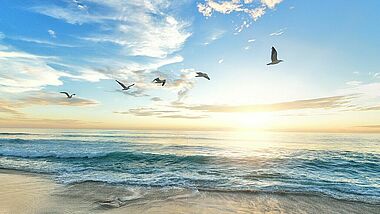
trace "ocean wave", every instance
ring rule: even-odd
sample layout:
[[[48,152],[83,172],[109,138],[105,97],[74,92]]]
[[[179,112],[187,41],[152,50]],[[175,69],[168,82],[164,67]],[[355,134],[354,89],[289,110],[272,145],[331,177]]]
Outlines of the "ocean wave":
[[[4,135],[5,136],[10,136],[19,135],[23,136],[32,135],[39,135],[35,133],[31,133],[15,132],[0,132],[0,136]]]
[[[187,155],[161,154],[148,153],[138,152],[104,152],[82,153],[54,152],[46,152],[24,151],[23,152],[17,151],[0,151],[0,156],[10,157],[29,158],[40,158],[63,159],[104,159],[116,161],[146,161],[150,162],[163,161],[168,161],[173,163],[180,162],[201,163],[206,161],[211,158],[210,156],[194,155]]]

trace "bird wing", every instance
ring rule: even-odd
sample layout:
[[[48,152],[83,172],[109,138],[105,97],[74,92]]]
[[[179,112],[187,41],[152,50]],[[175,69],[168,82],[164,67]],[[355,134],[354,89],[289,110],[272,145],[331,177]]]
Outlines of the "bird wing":
[[[68,97],[70,97],[70,96],[67,92],[59,92],[64,94]]]
[[[136,84],[132,84],[127,87],[129,88],[135,85]]]
[[[122,86],[124,89],[127,88],[124,84],[117,80],[115,80],[118,84]]]
[[[273,47],[272,46],[271,58],[272,62],[277,61],[277,52],[275,48]]]
[[[155,78],[152,82],[159,81],[159,78]]]
[[[164,86],[166,82],[166,80],[163,80],[162,82],[162,86]]]
[[[206,79],[210,80],[209,76],[206,74],[205,77]]]

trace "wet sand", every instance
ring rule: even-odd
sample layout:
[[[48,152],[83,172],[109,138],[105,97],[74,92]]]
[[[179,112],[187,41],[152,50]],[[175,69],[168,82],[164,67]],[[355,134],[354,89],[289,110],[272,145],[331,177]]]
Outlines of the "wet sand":
[[[34,174],[7,170],[0,170],[0,213],[115,213],[208,213],[295,213],[361,213],[380,213],[380,205],[374,205],[357,202],[351,202],[313,195],[289,194],[244,193],[200,191],[176,188],[151,188],[114,186],[95,182],[91,182],[69,185],[63,185],[55,183],[47,177]]]

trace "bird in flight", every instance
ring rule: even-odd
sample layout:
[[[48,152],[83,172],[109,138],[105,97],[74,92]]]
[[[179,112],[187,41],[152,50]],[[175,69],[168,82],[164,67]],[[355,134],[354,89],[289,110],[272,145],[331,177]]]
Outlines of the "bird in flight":
[[[71,94],[71,95],[67,92],[59,92],[65,94],[66,95],[68,99],[70,99],[77,94]]]
[[[162,83],[162,86],[164,86],[166,82],[166,79],[160,80],[162,79],[156,78],[152,81],[155,83]]]
[[[197,76],[195,77],[203,77],[209,80],[210,80],[210,79],[207,73],[200,72],[196,72]]]
[[[271,57],[271,62],[266,65],[274,65],[279,63],[283,61],[284,60],[278,60],[277,56],[277,52],[275,48],[273,47],[272,46]]]
[[[114,80],[120,85],[121,85],[123,89],[121,90],[128,90],[133,86],[136,84],[132,84],[128,86],[126,86],[121,82],[117,80]]]

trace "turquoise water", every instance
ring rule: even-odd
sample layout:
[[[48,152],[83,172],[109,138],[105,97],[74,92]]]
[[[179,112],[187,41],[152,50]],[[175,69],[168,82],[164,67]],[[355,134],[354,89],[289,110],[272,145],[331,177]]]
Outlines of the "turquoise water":
[[[96,181],[120,185],[128,185],[150,187],[181,187],[200,190],[225,191],[259,192],[320,194],[339,199],[359,201],[376,204],[380,204],[380,135],[360,134],[326,134],[211,132],[133,131],[70,130],[0,130],[0,168],[48,174],[58,182],[67,184],[91,181]]]

